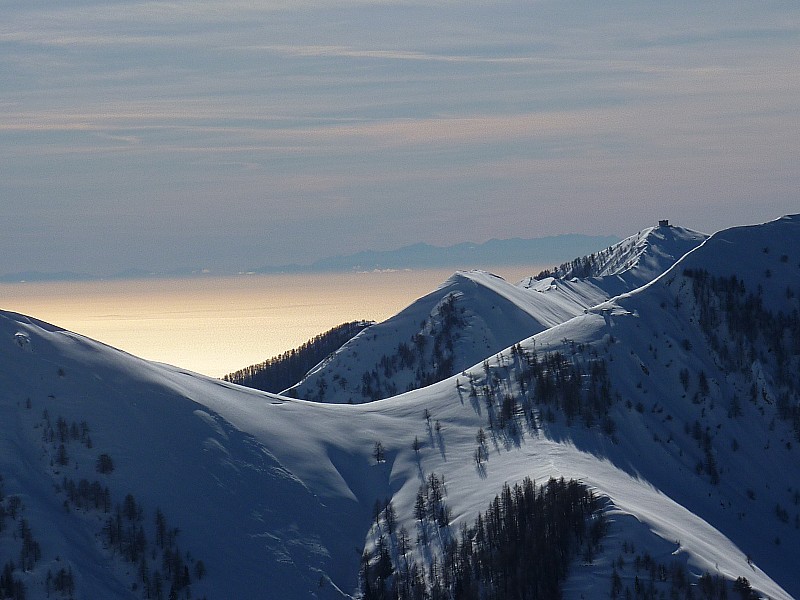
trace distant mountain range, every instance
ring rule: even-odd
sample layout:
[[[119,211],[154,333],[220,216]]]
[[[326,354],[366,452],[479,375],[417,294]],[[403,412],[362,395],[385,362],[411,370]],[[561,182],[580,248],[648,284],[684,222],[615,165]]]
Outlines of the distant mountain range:
[[[652,227],[613,246],[554,267],[551,273],[513,285],[484,271],[463,271],[385,323],[365,328],[292,390],[317,402],[263,392],[141,359],[28,316],[0,312],[0,598],[133,600],[149,598],[291,600],[486,598],[793,600],[800,593],[800,214],[767,223],[723,230],[708,236],[677,227]]]
[[[365,251],[344,256],[325,258],[308,265],[264,266],[254,271],[259,273],[306,272],[367,271],[397,269],[426,269],[439,268],[470,269],[492,267],[503,265],[532,265],[555,264],[574,256],[588,254],[620,241],[616,236],[592,236],[576,234],[565,234],[556,236],[533,238],[492,239],[484,243],[464,243],[443,247],[420,243],[406,246],[396,250],[380,251]]]
[[[556,236],[533,238],[493,239],[481,244],[465,243],[443,247],[420,243],[386,251],[365,251],[349,255],[323,258],[311,264],[268,265],[236,272],[214,272],[204,269],[186,268],[161,272],[134,268],[107,275],[98,275],[67,271],[54,272],[32,271],[10,273],[0,275],[0,283],[62,281],[86,281],[106,279],[142,279],[156,277],[182,277],[237,274],[242,272],[264,274],[363,271],[413,269],[435,269],[439,268],[468,269],[518,265],[554,265],[572,257],[591,253],[620,241],[616,236],[592,236],[576,234],[565,234]]]

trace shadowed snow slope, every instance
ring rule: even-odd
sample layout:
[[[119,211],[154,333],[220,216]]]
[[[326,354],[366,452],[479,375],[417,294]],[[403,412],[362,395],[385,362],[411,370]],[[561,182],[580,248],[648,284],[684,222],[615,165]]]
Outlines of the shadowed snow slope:
[[[441,382],[385,400],[352,406],[299,401],[246,389],[134,357],[82,337],[13,313],[0,313],[0,465],[5,509],[16,496],[24,507],[0,532],[2,560],[20,557],[19,520],[24,518],[40,547],[40,556],[28,570],[14,569],[31,598],[45,598],[47,573],[70,567],[80,598],[142,598],[141,564],[170,582],[162,551],[153,517],[158,509],[166,519],[191,577],[191,598],[340,598],[355,595],[361,551],[373,547],[381,532],[372,515],[376,500],[391,499],[400,525],[419,534],[413,506],[421,482],[433,472],[443,478],[452,522],[426,548],[414,546],[408,556],[424,563],[437,554],[436,544],[476,517],[504,485],[529,476],[540,482],[551,476],[580,479],[609,501],[610,528],[601,553],[590,562],[576,561],[564,588],[566,598],[607,598],[613,562],[629,542],[662,562],[679,561],[695,575],[708,572],[734,579],[743,575],[762,595],[787,600],[800,595],[795,559],[800,553],[795,497],[800,481],[796,424],[798,357],[796,323],[800,290],[800,217],[788,217],[765,225],[727,230],[714,235],[652,283],[544,331]],[[134,564],[124,561],[131,548],[113,541],[115,508],[80,507],[67,498],[68,481],[84,479],[109,488],[113,505],[123,504],[121,522],[127,525],[125,495],[135,498],[147,550]],[[726,317],[747,294],[757,318],[744,341]],[[453,318],[441,296],[423,298],[421,310],[439,324]],[[486,290],[494,281],[483,275],[458,275],[447,283],[456,294],[479,279]],[[781,311],[786,334],[780,342],[764,337]],[[503,286],[490,297],[499,314],[512,304]],[[478,428],[486,430],[486,458],[475,461]],[[96,468],[101,453],[113,458],[113,472],[99,473]],[[545,383],[559,371],[577,387]],[[718,282],[737,276],[735,294]],[[591,393],[594,374],[603,372],[603,385]],[[538,385],[529,365],[542,365]],[[376,441],[382,444],[382,461],[375,461]],[[505,397],[516,399],[505,417]],[[632,585],[632,569],[622,579]]]

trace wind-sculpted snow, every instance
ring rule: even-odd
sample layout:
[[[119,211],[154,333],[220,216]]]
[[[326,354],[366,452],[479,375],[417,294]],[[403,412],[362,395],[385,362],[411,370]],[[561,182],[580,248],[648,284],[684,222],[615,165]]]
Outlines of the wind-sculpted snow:
[[[691,581],[705,572],[732,580],[744,576],[762,595],[787,600],[800,594],[794,558],[800,554],[800,463],[795,418],[798,396],[793,376],[779,378],[778,364],[797,365],[796,331],[789,326],[779,345],[761,336],[779,316],[797,314],[800,289],[800,219],[792,217],[755,227],[717,233],[650,284],[479,359],[439,383],[383,400],[354,406],[304,401],[263,393],[139,359],[74,334],[10,313],[0,313],[0,466],[4,508],[17,496],[25,508],[15,519],[7,515],[0,539],[3,559],[19,560],[21,540],[12,535],[24,517],[42,552],[31,569],[13,569],[30,598],[46,598],[47,573],[70,567],[78,598],[143,598],[139,567],[124,560],[125,549],[107,544],[104,509],[85,509],[67,501],[64,479],[98,481],[118,505],[130,494],[142,510],[148,549],[158,548],[152,522],[157,510],[165,516],[191,574],[191,598],[341,598],[356,595],[362,551],[374,548],[381,534],[393,543],[374,507],[391,499],[398,524],[414,538],[430,525],[416,520],[413,509],[420,485],[434,473],[442,483],[450,522],[427,530],[429,543],[410,547],[406,558],[428,565],[463,523],[470,524],[507,483],[563,477],[580,481],[608,502],[609,531],[591,563],[576,556],[563,589],[566,598],[607,598],[614,568],[628,587],[648,576],[635,570],[632,548],[660,563],[687,565]],[[432,324],[467,319],[458,310],[461,288],[422,300]],[[50,422],[85,423],[92,443],[69,441],[64,455],[43,424],[45,410]],[[756,334],[744,340],[724,315],[745,305],[757,308]],[[483,280],[481,294],[501,312],[511,305],[502,282]],[[706,328],[710,316],[700,299],[709,299],[717,311],[717,330]],[[95,465],[103,452],[113,459],[113,472],[100,473]],[[722,284],[736,275],[736,294]],[[482,275],[457,283],[476,286]],[[151,561],[148,570],[166,568]]]

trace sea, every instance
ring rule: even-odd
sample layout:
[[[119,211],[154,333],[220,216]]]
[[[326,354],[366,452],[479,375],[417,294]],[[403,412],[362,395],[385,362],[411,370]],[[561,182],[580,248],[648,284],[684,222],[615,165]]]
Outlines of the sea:
[[[454,270],[395,270],[373,272],[216,276],[0,284],[0,309],[21,313],[89,337],[145,359],[163,362],[213,377],[219,377],[250,365],[259,363],[299,346],[315,336],[341,323],[356,320],[383,321],[441,285],[453,274]],[[513,283],[540,271],[543,267],[531,265],[488,269]]]

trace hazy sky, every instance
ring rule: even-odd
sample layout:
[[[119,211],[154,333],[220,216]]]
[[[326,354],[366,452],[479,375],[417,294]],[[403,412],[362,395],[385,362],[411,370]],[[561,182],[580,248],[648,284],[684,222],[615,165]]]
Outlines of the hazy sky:
[[[575,233],[628,235],[663,218],[704,231],[768,220],[800,209],[800,2],[629,0],[554,1],[252,0],[188,1],[0,0],[0,273],[31,270],[107,273],[129,268],[170,269],[181,267],[237,269],[310,260],[367,249],[389,249],[420,241],[443,245],[465,241]]]

